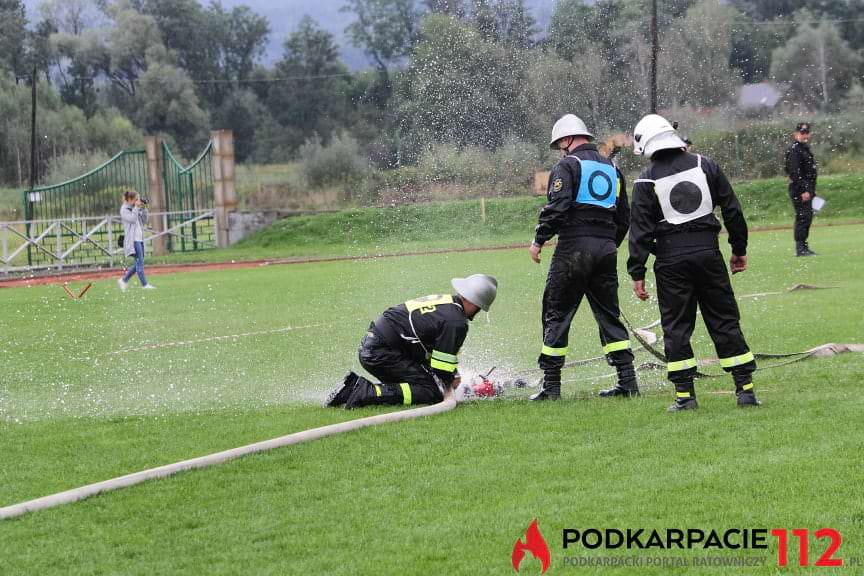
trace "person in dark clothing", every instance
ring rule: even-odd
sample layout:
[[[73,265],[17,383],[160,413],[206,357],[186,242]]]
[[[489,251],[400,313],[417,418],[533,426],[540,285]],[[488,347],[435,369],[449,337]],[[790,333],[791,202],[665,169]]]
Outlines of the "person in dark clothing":
[[[352,372],[348,373],[340,386],[330,392],[323,405],[332,407],[344,405],[346,409],[370,405],[391,404],[431,404],[443,400],[445,391],[458,385],[457,356],[468,332],[469,323],[480,310],[488,311],[497,294],[497,280],[491,276],[477,274],[464,278],[454,278],[451,283],[457,295],[432,295],[411,300],[388,309],[370,325],[359,349],[359,360],[364,369],[382,381],[374,383]]]
[[[601,397],[627,397],[639,395],[628,331],[621,321],[618,301],[617,250],[627,233],[630,217],[624,178],[616,166],[599,152],[583,121],[574,115],[568,114],[559,119],[553,128],[550,146],[561,151],[563,156],[550,173],[546,204],[540,214],[534,240],[529,250],[532,259],[539,264],[542,246],[557,234],[558,242],[549,270],[542,304],[543,344],[538,363],[544,374],[542,390],[532,396],[531,400],[556,400],[560,398],[561,369],[565,363],[570,325],[582,299],[586,297],[599,327],[600,341],[608,363],[616,368],[618,379],[616,386],[600,392]]]
[[[720,207],[732,250],[730,265],[733,274],[747,270],[748,229],[740,204],[729,182],[719,167],[710,159],[686,151],[686,145],[666,119],[653,114],[641,119],[634,131],[634,153],[649,157],[651,161],[634,183],[629,244],[628,271],[634,282],[634,293],[644,302],[649,296],[645,288],[646,263],[650,254],[656,255],[654,265],[669,379],[676,388],[676,403],[669,407],[671,412],[698,408],[694,386],[697,364],[690,342],[695,325],[698,305],[724,371],[731,372],[736,388],[737,404],[742,407],[760,405],[755,395],[752,376],[757,366],[741,331],[739,311],[719,246],[718,236],[721,226],[714,213],[715,205]]]
[[[787,147],[785,155],[785,170],[789,178],[789,194],[795,213],[794,238],[796,245],[796,256],[812,256],[817,254],[809,248],[808,239],[813,216],[812,200],[816,195],[817,165],[809,145],[811,137],[811,128],[809,123],[804,122],[798,124],[793,135],[795,141]]]

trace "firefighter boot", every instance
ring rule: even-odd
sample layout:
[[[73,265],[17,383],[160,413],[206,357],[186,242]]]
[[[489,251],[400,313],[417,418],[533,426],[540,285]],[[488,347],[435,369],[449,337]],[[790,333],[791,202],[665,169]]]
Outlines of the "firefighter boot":
[[[800,257],[805,256],[813,256],[817,254],[811,251],[805,241],[797,241],[796,244],[796,256]]]
[[[698,404],[696,399],[694,386],[691,379],[689,382],[675,383],[676,393],[676,402],[667,409],[668,412],[677,412],[689,410],[694,410],[698,408]]]
[[[544,377],[542,386],[540,391],[530,396],[530,400],[535,401],[556,400],[560,400],[560,389],[561,379],[560,368],[553,368],[544,371]]]
[[[344,378],[340,385],[329,393],[323,403],[324,407],[335,407],[344,405],[352,393],[356,383],[357,383],[358,377],[354,372],[349,372]]]
[[[380,405],[385,404],[390,405],[401,404],[403,400],[401,389],[399,386],[380,384],[374,384],[362,377],[358,377],[353,390],[345,403],[345,409],[349,410],[354,408],[372,405]]]
[[[736,400],[737,406],[743,408],[755,406],[760,406],[761,402],[756,398],[754,388],[752,381],[752,370],[735,369],[732,373],[736,388]]]
[[[618,383],[612,388],[599,391],[599,397],[621,397],[625,398],[634,397],[638,397],[640,393],[633,364],[631,362],[623,365],[616,365],[616,369],[618,376]]]

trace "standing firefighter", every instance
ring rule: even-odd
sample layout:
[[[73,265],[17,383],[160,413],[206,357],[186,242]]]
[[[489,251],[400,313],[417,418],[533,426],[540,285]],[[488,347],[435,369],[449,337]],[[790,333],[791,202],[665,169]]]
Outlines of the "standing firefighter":
[[[634,129],[634,153],[649,157],[651,161],[634,185],[629,246],[628,270],[634,282],[634,291],[641,300],[648,299],[644,281],[647,259],[652,252],[657,257],[654,265],[667,361],[668,377],[676,388],[676,403],[669,407],[671,412],[698,408],[694,387],[697,363],[690,344],[698,306],[716,349],[721,367],[734,377],[738,406],[760,405],[753,391],[752,374],[757,367],[739,326],[739,312],[718,242],[720,224],[714,214],[714,206],[720,206],[733,254],[730,263],[733,274],[746,270],[747,225],[735,193],[720,168],[710,159],[686,151],[686,146],[669,122],[660,116],[651,114],[643,118]]]
[[[324,405],[333,407],[343,405],[348,409],[369,405],[428,404],[440,402],[447,388],[452,388],[457,377],[457,355],[468,333],[469,323],[480,310],[488,311],[497,294],[497,280],[491,276],[477,274],[464,278],[454,278],[451,283],[457,295],[434,295],[418,298],[390,308],[370,325],[359,349],[359,360],[364,369],[382,381],[376,384],[350,371],[340,386],[328,395]]]
[[[539,264],[542,246],[558,233],[559,238],[549,271],[543,298],[543,347],[537,363],[544,372],[543,387],[531,400],[556,400],[560,398],[561,369],[565,363],[570,325],[583,297],[586,296],[599,327],[601,343],[609,364],[615,366],[619,380],[615,387],[599,392],[604,397],[639,396],[628,332],[619,319],[617,264],[617,248],[625,237],[629,224],[629,211],[624,180],[619,170],[605,157],[600,154],[583,121],[574,115],[568,114],[557,121],[553,127],[550,147],[560,150],[563,156],[550,173],[546,203],[540,214],[534,240],[529,250],[532,259]]]
[[[795,212],[794,239],[796,243],[796,256],[812,256],[817,254],[810,250],[807,240],[813,217],[813,209],[812,202],[816,194],[817,166],[809,144],[811,136],[811,129],[809,123],[799,123],[793,135],[795,141],[787,147],[785,158],[785,170],[789,177],[789,193]]]

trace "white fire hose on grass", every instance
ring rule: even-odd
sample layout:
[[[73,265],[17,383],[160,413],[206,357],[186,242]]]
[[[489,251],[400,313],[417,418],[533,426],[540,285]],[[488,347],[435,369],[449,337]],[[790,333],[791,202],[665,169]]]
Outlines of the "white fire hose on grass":
[[[443,401],[438,404],[372,416],[311,429],[239,447],[138,472],[91,484],[35,499],[0,508],[0,519],[14,518],[28,513],[78,501],[98,494],[136,485],[149,480],[168,477],[182,471],[205,468],[239,458],[246,455],[262,452],[319,439],[328,436],[372,426],[444,413],[453,409],[458,405],[452,393],[448,390]]]

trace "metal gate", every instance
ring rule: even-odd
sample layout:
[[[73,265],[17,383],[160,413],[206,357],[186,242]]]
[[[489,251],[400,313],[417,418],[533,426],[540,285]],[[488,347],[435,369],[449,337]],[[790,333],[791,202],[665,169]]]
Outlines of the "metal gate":
[[[23,193],[25,221],[24,230],[27,238],[40,238],[51,235],[53,252],[62,253],[70,252],[66,264],[87,263],[100,260],[104,255],[104,249],[99,246],[109,246],[109,235],[116,239],[123,232],[119,221],[104,225],[95,230],[89,228],[87,218],[100,217],[118,212],[123,193],[126,189],[134,189],[145,198],[148,194],[148,175],[146,154],[144,150],[130,150],[119,153],[103,164],[80,177],[55,185],[36,187]],[[51,265],[54,259],[51,253],[38,249],[35,243],[27,243],[27,266]],[[56,229],[54,222],[61,219],[65,221],[62,229]],[[93,242],[80,243],[81,237],[92,238]]]
[[[214,214],[213,143],[209,142],[199,156],[186,168],[173,155],[167,145],[154,146],[150,154],[162,156],[162,190],[150,190],[148,162],[157,162],[141,149],[122,151],[101,165],[83,175],[60,184],[36,187],[23,193],[25,220],[0,223],[0,272],[42,268],[60,268],[79,265],[114,265],[116,255],[122,260],[122,250],[118,243],[124,229],[118,215],[125,190],[136,190],[143,198],[158,196],[162,202],[154,201],[151,208],[161,208],[158,214],[151,212],[150,224],[155,228],[145,235],[145,243],[164,238],[169,251],[194,251],[216,247],[216,228]]]
[[[167,228],[175,228],[183,221],[192,219],[203,211],[209,211],[213,209],[214,198],[213,193],[212,140],[194,161],[186,168],[175,158],[167,144],[162,142],[163,166],[163,181],[168,219]],[[192,221],[183,234],[173,234],[169,236],[169,250],[186,252],[210,248],[215,245],[215,225],[212,218]]]

